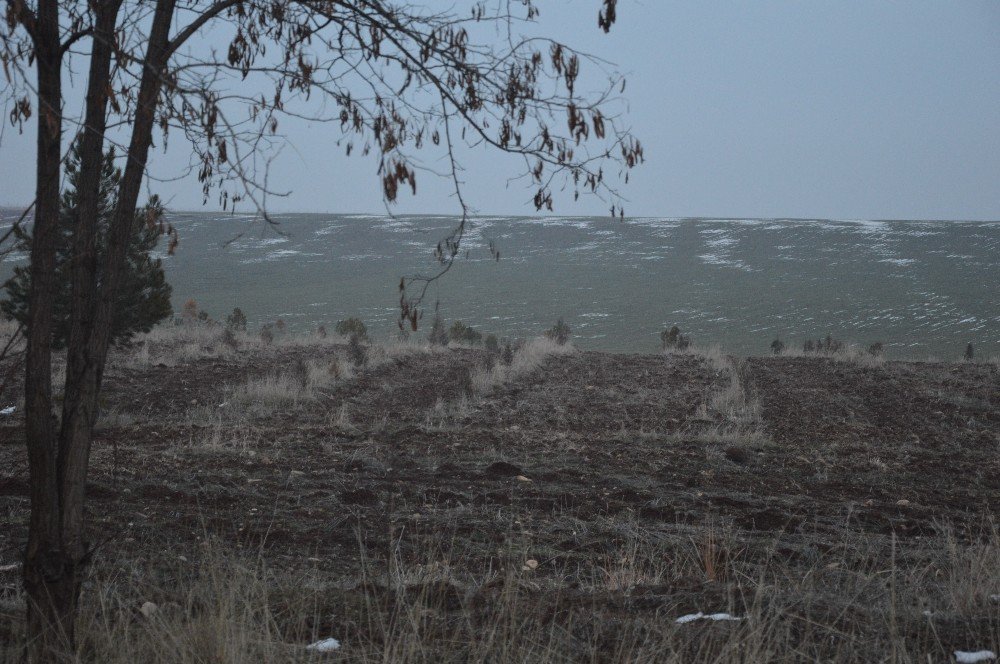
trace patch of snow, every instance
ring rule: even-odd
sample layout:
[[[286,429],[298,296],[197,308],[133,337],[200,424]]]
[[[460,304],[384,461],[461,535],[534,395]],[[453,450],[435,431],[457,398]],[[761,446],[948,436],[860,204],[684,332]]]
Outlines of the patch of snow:
[[[734,616],[728,613],[723,613],[705,614],[701,612],[693,614],[689,614],[679,617],[674,621],[678,624],[684,624],[698,620],[727,621],[741,621],[742,618]]]
[[[0,565],[0,573],[5,572],[15,571],[20,567],[20,563],[10,563],[12,564]]]
[[[955,660],[959,664],[975,664],[979,662],[983,662],[997,659],[994,652],[987,650],[982,650],[980,651],[971,652],[959,651],[954,651]]]
[[[700,612],[695,614],[688,614],[680,617],[675,620],[675,623],[679,624],[683,624],[695,621],[704,618],[704,614]]]
[[[318,652],[330,652],[339,649],[341,644],[336,638],[327,638],[308,645],[305,649],[314,650]]]
[[[16,407],[14,406],[11,406],[0,409],[0,416],[10,416],[14,414]]]

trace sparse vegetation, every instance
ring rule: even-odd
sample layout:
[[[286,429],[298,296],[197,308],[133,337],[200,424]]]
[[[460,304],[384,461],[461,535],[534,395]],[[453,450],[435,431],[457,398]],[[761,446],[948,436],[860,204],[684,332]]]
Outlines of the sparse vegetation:
[[[475,368],[471,374],[471,385],[474,393],[485,393],[495,388],[525,375],[541,367],[547,358],[554,355],[563,355],[575,352],[574,348],[569,343],[562,343],[546,335],[529,340],[521,344],[516,350],[508,343],[499,360],[490,366]]]
[[[351,335],[348,342],[348,355],[355,367],[362,367],[368,362],[368,349],[364,344],[360,335]]]
[[[784,352],[785,348],[785,344],[779,339],[775,339],[770,346],[771,351],[773,355],[780,355]]]
[[[566,345],[569,341],[571,334],[571,329],[569,325],[565,323],[561,317],[552,328],[544,332],[544,336],[554,341],[561,346]]]
[[[891,549],[887,543],[840,534],[828,544],[832,550],[811,554],[807,545],[790,550],[787,535],[775,535],[776,542],[747,539],[740,530],[707,521],[667,537],[632,520],[617,525],[598,519],[590,532],[615,533],[605,557],[581,560],[570,583],[559,576],[570,572],[563,563],[540,558],[530,539],[518,539],[514,525],[498,514],[493,520],[496,536],[512,540],[486,577],[461,563],[480,554],[473,545],[443,538],[459,524],[445,521],[437,538],[404,534],[378,543],[390,553],[367,551],[363,559],[333,573],[314,562],[306,584],[298,574],[213,539],[193,552],[173,545],[144,560],[119,561],[95,579],[82,608],[80,640],[92,660],[112,664],[194,664],[211,660],[222,651],[231,662],[313,662],[325,659],[305,646],[332,636],[341,645],[336,654],[361,661],[527,661],[548,664],[571,661],[690,662],[794,662],[803,651],[832,664],[889,659],[893,651],[906,649],[899,662],[926,662],[925,653],[947,658],[966,641],[992,643],[995,622],[987,618],[980,633],[954,628],[990,611],[986,590],[971,585],[978,580],[992,587],[1000,542],[988,532],[980,545],[959,541],[947,528],[921,542],[904,542]],[[689,593],[671,600],[655,591],[679,585],[717,589],[714,607],[733,616],[733,622],[684,624],[676,619],[709,608]],[[835,625],[817,621],[823,610],[835,614]],[[153,563],[161,574],[145,580]],[[940,578],[932,582],[925,570],[935,569]]]
[[[358,318],[352,317],[338,322],[335,327],[336,333],[342,337],[347,338],[357,337],[360,341],[368,341],[368,336],[367,329],[364,323]]]
[[[806,340],[803,344],[803,352],[820,354],[833,355],[840,353],[845,350],[845,344],[841,341],[834,338],[828,333],[825,338],[819,339],[814,342],[811,340]]]
[[[691,341],[688,335],[682,334],[680,328],[675,325],[661,332],[660,336],[661,340],[661,347],[663,351],[678,350],[685,350],[691,345]]]
[[[246,414],[251,418],[262,415],[267,415],[275,409],[294,406],[302,402],[314,400],[318,395],[317,391],[339,380],[344,380],[353,375],[350,370],[342,366],[338,359],[306,361],[300,358],[293,363],[289,369],[250,379],[235,386],[231,391],[228,402],[236,407],[246,409]]]
[[[461,321],[455,321],[450,328],[448,335],[451,342],[456,343],[460,343],[475,346],[483,343],[483,337],[482,333],[467,325]]]
[[[967,346],[964,353],[963,358],[965,361],[969,362],[973,361],[974,357],[974,350],[973,345],[970,341]]]
[[[331,636],[342,643],[336,656],[359,661],[677,661],[799,661],[803,652],[822,662],[892,661],[946,660],[953,649],[990,647],[1000,631],[993,595],[999,595],[1000,540],[985,503],[969,503],[967,495],[992,497],[987,469],[997,450],[988,428],[998,412],[995,402],[968,399],[994,383],[999,367],[987,363],[945,367],[886,364],[877,380],[864,379],[866,368],[815,354],[797,362],[731,358],[715,346],[656,357],[579,354],[545,336],[512,348],[512,362],[493,372],[476,367],[485,354],[397,342],[369,345],[371,360],[360,371],[378,378],[358,382],[344,341],[286,336],[265,347],[256,336],[234,331],[241,352],[226,350],[224,325],[158,327],[114,360],[98,431],[112,441],[94,454],[93,499],[111,517],[131,523],[112,547],[105,547],[82,595],[78,660],[107,662],[200,662],[223,652],[232,661],[319,661],[305,646]],[[23,642],[23,596],[10,589],[0,602],[0,662]],[[12,549],[25,529],[28,513],[16,478],[0,497],[10,527],[0,532],[0,550]],[[677,617],[726,611],[740,621],[676,623]],[[16,468],[24,451],[4,444],[0,464]],[[157,364],[184,352],[197,364],[164,369]],[[816,389],[835,378],[852,387],[837,393]],[[912,408],[962,417],[910,418]],[[181,401],[145,397],[159,389],[185,396]],[[912,435],[940,441],[943,449],[910,443]],[[16,571],[0,572],[0,583],[16,578]],[[15,431],[0,417],[0,436]],[[873,425],[893,434],[872,438]]]
[[[231,327],[227,326],[222,333],[221,340],[223,344],[231,350],[235,351],[239,349],[239,340]]]
[[[428,333],[428,341],[430,345],[443,347],[448,345],[450,340],[444,321],[440,315],[436,310],[430,331]]]
[[[226,317],[226,326],[229,330],[242,332],[246,331],[248,322],[244,312],[238,306]]]

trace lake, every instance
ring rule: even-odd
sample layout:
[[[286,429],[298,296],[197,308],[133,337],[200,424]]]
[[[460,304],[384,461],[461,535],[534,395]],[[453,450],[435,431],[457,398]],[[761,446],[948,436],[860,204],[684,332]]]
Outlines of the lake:
[[[427,313],[438,300],[442,316],[503,336],[535,336],[561,317],[572,327],[576,344],[585,348],[635,352],[657,351],[660,331],[675,324],[700,344],[718,344],[734,354],[763,354],[776,337],[791,346],[826,335],[865,345],[881,340],[892,357],[955,359],[971,341],[980,357],[1000,354],[1000,222],[670,218],[480,217],[473,220],[453,269],[428,289]],[[292,330],[305,331],[351,316],[361,317],[377,335],[395,331],[401,275],[434,273],[433,249],[457,221],[454,217],[311,214],[278,214],[276,227],[241,217],[204,213],[172,213],[171,219],[181,235],[176,255],[164,259],[177,311],[189,297],[220,320],[237,305],[244,310],[254,327],[281,317]],[[488,248],[492,240],[502,258],[495,262]],[[8,225],[13,212],[3,214]]]

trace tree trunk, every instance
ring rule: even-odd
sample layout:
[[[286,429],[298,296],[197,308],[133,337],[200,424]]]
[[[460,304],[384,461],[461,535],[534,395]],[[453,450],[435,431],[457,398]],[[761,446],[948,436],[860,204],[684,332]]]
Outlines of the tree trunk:
[[[120,182],[117,203],[109,228],[104,264],[100,279],[101,286],[96,304],[93,330],[88,350],[90,357],[84,388],[89,398],[95,403],[100,389],[109,344],[115,300],[135,221],[135,212],[151,144],[158,99],[164,83],[164,76],[169,58],[170,31],[176,0],[157,0],[152,23],[143,74],[141,79],[126,166]]]
[[[30,268],[31,282],[28,301],[27,343],[25,369],[25,430],[29,462],[31,509],[29,535],[24,564],[24,585],[28,600],[27,623],[29,637],[28,656],[31,661],[53,661],[62,645],[72,640],[75,596],[65,583],[70,562],[66,560],[60,545],[60,533],[57,443],[52,411],[51,375],[51,351],[54,274],[60,198],[59,191],[62,113],[58,1],[39,0],[34,33],[38,106],[36,200]]]
[[[28,596],[29,660],[39,662],[54,661],[72,650],[81,579],[87,553],[83,535],[86,480],[92,434],[114,312],[113,307],[134,221],[136,205],[151,143],[158,98],[169,53],[169,32],[176,0],[158,0],[153,19],[126,167],[109,231],[105,264],[98,280],[95,252],[97,203],[113,31],[120,0],[110,0],[99,13],[94,40],[87,99],[87,129],[81,142],[81,223],[74,244],[72,316],[62,428],[57,442],[51,409],[51,353],[53,282],[56,237],[59,211],[60,139],[61,129],[58,15],[56,2],[39,3],[39,104],[53,106],[55,115],[42,111],[39,127],[37,212],[32,247],[26,392],[26,424],[31,474],[32,515],[24,569],[25,590]]]
[[[91,439],[97,413],[96,395],[91,396],[87,390],[88,367],[94,362],[88,350],[95,323],[95,307],[98,284],[96,246],[107,105],[115,26],[121,0],[111,0],[94,6],[96,13],[89,74],[84,129],[80,141],[80,175],[77,191],[79,195],[72,258],[71,324],[67,356],[67,368],[59,446],[59,462],[61,497],[61,542],[66,555],[73,561],[75,570],[82,570],[86,550],[83,528],[83,505]]]
[[[62,431],[57,441],[52,412],[51,387],[51,354],[53,278],[60,203],[59,178],[61,171],[61,50],[56,3],[40,3],[36,35],[40,108],[36,213],[32,244],[28,345],[29,353],[26,380],[26,423],[31,481],[32,515],[24,567],[27,607],[28,659],[33,662],[62,661],[74,650],[75,625],[86,549],[83,536],[83,496],[95,404],[81,400],[81,379],[90,360],[84,351],[92,328],[97,269],[95,245],[100,179],[115,23],[121,0],[111,0],[103,5],[95,4],[96,20],[89,75],[84,134],[81,143],[81,198],[73,252],[73,296]],[[67,509],[67,502],[79,501],[76,509]]]

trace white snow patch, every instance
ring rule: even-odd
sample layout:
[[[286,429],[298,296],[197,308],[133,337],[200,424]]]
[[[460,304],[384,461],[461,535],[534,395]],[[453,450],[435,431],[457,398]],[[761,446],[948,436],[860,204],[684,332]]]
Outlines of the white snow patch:
[[[318,652],[330,652],[339,649],[341,644],[336,638],[327,638],[308,645],[305,649],[314,650]]]
[[[716,621],[741,621],[742,618],[734,616],[728,613],[716,613],[705,616],[706,619]]]
[[[14,414],[16,407],[14,406],[11,406],[0,409],[0,416],[10,416]]]
[[[954,651],[955,660],[960,664],[975,664],[979,662],[983,662],[997,659],[994,652],[987,650],[982,650],[980,651],[971,652],[961,651]]]
[[[700,612],[695,614],[688,614],[680,617],[675,620],[675,623],[679,624],[683,624],[695,621],[704,618],[704,614]]]
[[[698,620],[727,621],[741,621],[742,618],[733,616],[728,613],[722,613],[704,614],[702,611],[694,614],[689,614],[679,617],[674,621],[678,624],[684,624]]]

